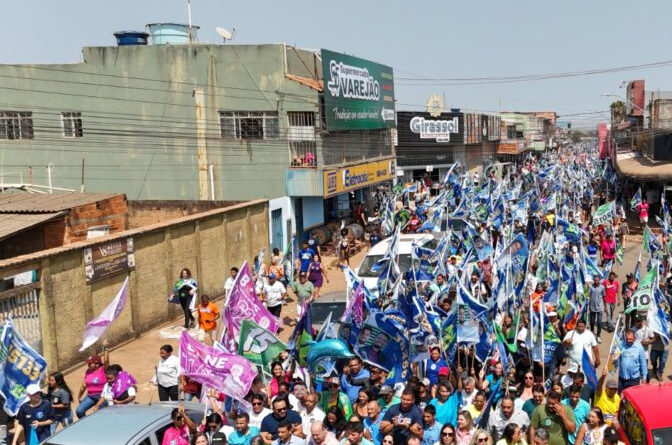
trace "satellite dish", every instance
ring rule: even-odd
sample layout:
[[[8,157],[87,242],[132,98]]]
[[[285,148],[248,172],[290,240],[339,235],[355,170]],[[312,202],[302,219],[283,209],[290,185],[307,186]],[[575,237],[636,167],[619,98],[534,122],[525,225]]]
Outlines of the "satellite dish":
[[[221,27],[216,27],[216,32],[223,38],[224,42],[224,43],[228,40],[232,40],[234,33],[235,35],[236,28],[234,27],[232,28],[232,32],[230,32],[226,29]]]

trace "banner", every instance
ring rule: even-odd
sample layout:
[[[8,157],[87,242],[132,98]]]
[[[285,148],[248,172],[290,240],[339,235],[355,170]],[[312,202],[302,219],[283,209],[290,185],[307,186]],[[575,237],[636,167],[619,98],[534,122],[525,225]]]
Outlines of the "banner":
[[[179,344],[180,373],[209,388],[216,389],[241,402],[249,391],[253,381],[257,374],[256,370],[253,364],[245,358],[235,354],[230,354],[213,347],[208,346],[192,338],[185,330],[180,337]]]
[[[597,208],[595,213],[593,216],[593,226],[597,226],[603,224],[611,223],[616,213],[615,210],[615,201],[612,201]]]
[[[128,297],[128,284],[129,278],[127,277],[122,286],[113,300],[101,313],[98,317],[88,322],[85,330],[83,343],[79,351],[81,352],[96,342],[107,330],[112,322],[117,319],[124,308]]]
[[[400,382],[406,382],[410,375],[410,350],[408,337],[401,324],[401,320],[396,320],[381,311],[369,315],[358,335],[355,353],[365,361],[389,372],[386,383],[390,385]]]
[[[625,314],[629,314],[634,311],[648,311],[653,298],[655,288],[658,284],[658,266],[657,262],[654,262],[644,278],[642,279],[632,297],[629,306],[624,310]]]
[[[256,295],[254,288],[254,283],[249,265],[246,261],[241,268],[235,280],[229,296],[228,305],[222,310],[222,319],[226,328],[222,338],[222,343],[226,344],[230,349],[230,345],[238,339],[241,324],[243,320],[253,320],[260,326],[268,330],[273,333],[277,333],[279,328],[278,321],[263,305]]]
[[[19,334],[14,328],[11,318],[6,320],[2,330],[0,353],[0,393],[6,400],[4,408],[6,413],[12,416],[16,415],[21,405],[27,401],[26,387],[31,384],[39,384],[42,376],[47,366],[46,360],[35,351]]]
[[[280,353],[286,349],[286,345],[279,340],[276,335],[260,326],[251,320],[243,320],[240,330],[240,335],[237,353],[247,359],[252,363],[261,368],[262,372],[266,375],[271,376],[270,364]]]

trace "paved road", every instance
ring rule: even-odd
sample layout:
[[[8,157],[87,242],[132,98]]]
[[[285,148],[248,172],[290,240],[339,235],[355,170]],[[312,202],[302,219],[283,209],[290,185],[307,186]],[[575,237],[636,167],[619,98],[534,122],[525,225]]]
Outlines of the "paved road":
[[[170,344],[177,350],[176,340],[163,338],[161,334],[166,335],[172,332],[179,335],[181,322],[181,318],[169,324],[153,330],[134,340],[120,346],[111,351],[111,362],[120,364],[137,378],[139,389],[137,398],[138,402],[146,403],[157,399],[156,388],[149,383],[153,375],[155,366],[158,359],[158,350],[162,344]],[[335,258],[328,258],[325,262],[328,266],[328,275],[331,283],[325,283],[322,294],[318,302],[320,306],[327,306],[318,309],[316,316],[316,324],[321,322],[330,310],[339,311],[344,307],[345,299],[345,285],[342,273],[336,267]],[[620,283],[627,273],[633,271],[641,245],[641,235],[631,235],[626,238],[624,253],[624,262],[622,266],[616,265],[614,269],[618,275]],[[287,327],[281,331],[279,335],[283,340],[287,340],[292,330],[296,313],[294,300],[283,308],[283,317]],[[66,379],[71,388],[76,392],[81,384],[84,367],[68,372]],[[608,354],[608,349],[613,335],[603,330],[602,338],[603,343],[599,346],[603,364]],[[664,375],[666,380],[672,380],[672,359],[667,364]],[[360,252],[351,261],[353,267],[359,263],[365,252]],[[623,310],[621,306],[619,313]]]

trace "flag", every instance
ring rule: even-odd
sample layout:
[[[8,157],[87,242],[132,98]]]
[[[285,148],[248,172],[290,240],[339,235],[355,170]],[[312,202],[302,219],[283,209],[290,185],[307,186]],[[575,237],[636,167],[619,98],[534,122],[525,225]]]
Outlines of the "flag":
[[[584,348],[582,354],[582,368],[585,375],[587,383],[593,390],[597,390],[598,384],[598,379],[595,367],[585,347]]]
[[[619,243],[617,238],[616,243],[616,260],[618,261],[619,265],[623,265],[623,257],[624,255],[623,248],[620,242]]]
[[[639,206],[642,202],[642,192],[641,187],[640,187],[630,201],[630,207],[632,211],[636,210],[637,206]]]
[[[310,303],[304,302],[303,314],[297,323],[289,341],[288,347],[296,357],[300,366],[305,366],[308,353],[308,351],[313,343],[313,336],[312,311]]]
[[[616,213],[615,210],[615,201],[612,201],[597,208],[595,213],[593,216],[593,226],[597,226],[603,224],[611,223]]]
[[[632,296],[629,306],[624,310],[625,314],[629,314],[634,311],[648,311],[651,305],[652,300],[654,297],[654,291],[658,284],[658,265],[655,260],[652,265]]]
[[[112,322],[117,319],[124,308],[128,297],[128,285],[129,279],[127,276],[125,281],[113,300],[101,313],[98,317],[88,322],[84,332],[84,338],[83,343],[79,351],[81,352],[96,342],[107,330]]]
[[[640,274],[642,255],[642,251],[640,250],[637,263],[633,272],[634,277],[637,282],[640,282],[641,278]]]
[[[364,284],[362,280],[357,287],[352,290],[351,296],[347,303],[346,308],[340,320],[342,324],[347,320],[351,320],[354,325],[358,327],[361,327],[363,320],[364,292]]]
[[[556,233],[563,236],[568,241],[574,244],[580,244],[581,233],[579,227],[575,224],[569,222],[561,218],[556,218]]]
[[[654,304],[650,305],[647,315],[647,321],[649,326],[655,333],[659,335],[665,345],[669,345],[670,333],[669,305],[665,297],[659,288],[656,288],[654,292]]]
[[[512,344],[508,340],[504,335],[498,323],[494,323],[494,331],[496,339],[499,345],[504,346],[508,351],[512,353],[516,353],[518,348],[514,337]],[[503,356],[506,354],[502,354]]]
[[[337,334],[334,327],[332,320],[333,313],[330,311],[327,317],[320,328],[316,336],[315,341],[318,342],[328,338],[337,339]]]
[[[457,337],[456,333],[457,319],[457,306],[453,305],[441,325],[440,336],[441,343],[448,363],[452,363],[454,362],[457,349]]]
[[[411,374],[410,363],[410,344],[404,328],[397,319],[402,314],[396,311],[396,313],[380,312],[371,313],[366,319],[362,328],[359,333],[355,347],[355,353],[365,361],[389,372],[386,384],[391,385],[400,382],[406,382]]]
[[[222,342],[230,348],[233,343],[238,340],[240,328],[242,321],[246,319],[255,321],[258,325],[274,333],[277,333],[279,326],[277,318],[270,313],[257,297],[254,288],[254,282],[249,265],[246,261],[242,266],[235,280],[229,296],[228,304],[223,310],[221,315],[225,329],[222,338]]]
[[[209,388],[216,389],[238,401],[242,401],[249,391],[253,381],[257,374],[255,367],[248,359],[236,354],[230,354],[213,347],[204,344],[192,338],[185,330],[179,340],[179,350],[180,374],[185,376]]]
[[[289,284],[292,284],[294,279],[294,261],[295,239],[295,235],[292,235],[288,243],[284,252],[283,259],[282,263],[285,277],[287,277]]]
[[[649,255],[654,252],[661,249],[662,247],[656,235],[652,232],[648,225],[646,225],[643,232],[643,242],[642,249],[648,253]]]
[[[488,311],[488,307],[477,301],[464,286],[462,282],[458,281],[457,295],[456,304],[458,309],[457,320],[457,342],[462,343],[475,344],[479,342],[485,324]]]
[[[279,340],[273,333],[255,323],[253,320],[243,320],[240,330],[237,353],[242,356],[261,369],[263,373],[269,376],[271,375],[270,365],[278,356],[282,352],[286,349],[286,345]]]
[[[7,318],[2,328],[2,332],[0,336],[0,393],[5,399],[4,409],[6,413],[15,417],[21,405],[28,401],[28,397],[25,392],[28,385],[33,384],[39,384],[47,366],[46,360],[25,341],[15,329],[11,318]]]

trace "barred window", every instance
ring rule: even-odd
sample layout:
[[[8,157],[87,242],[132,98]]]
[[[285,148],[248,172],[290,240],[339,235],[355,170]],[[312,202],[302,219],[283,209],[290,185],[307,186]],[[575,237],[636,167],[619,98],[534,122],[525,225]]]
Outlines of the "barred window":
[[[0,139],[16,140],[17,139],[33,139],[34,137],[32,112],[0,111]]]
[[[219,111],[220,123],[221,138],[247,139],[268,139],[277,138],[279,133],[278,112],[227,112]]]
[[[81,112],[62,112],[61,117],[63,132],[63,137],[75,138],[76,137],[83,137],[83,130]]]

